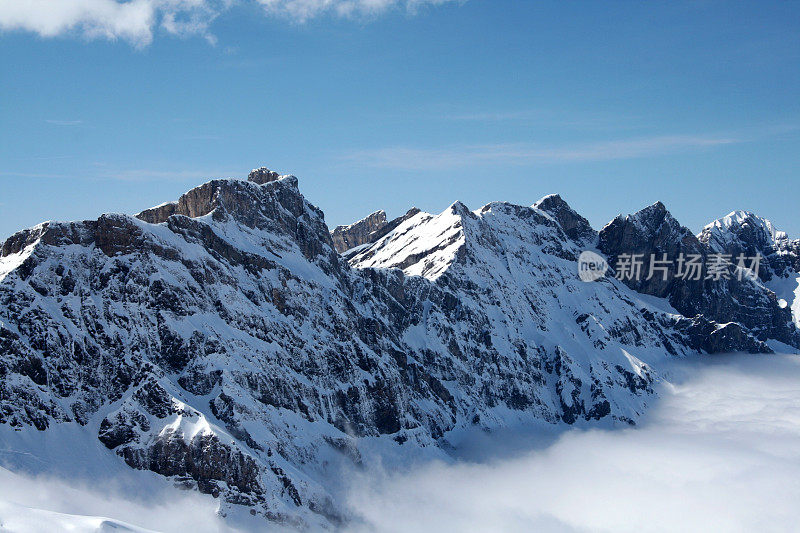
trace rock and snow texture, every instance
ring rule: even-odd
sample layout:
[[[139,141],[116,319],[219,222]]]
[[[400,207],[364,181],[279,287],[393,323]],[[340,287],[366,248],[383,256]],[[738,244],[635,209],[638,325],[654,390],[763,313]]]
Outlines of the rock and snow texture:
[[[371,244],[392,230],[405,220],[417,214],[420,210],[416,208],[412,208],[402,216],[390,221],[386,220],[386,213],[382,210],[373,213],[361,220],[346,226],[337,226],[331,233],[334,248],[340,253],[346,256],[354,249],[367,244]]]
[[[735,258],[742,254],[748,258],[759,254],[762,258],[759,270],[759,277],[777,296],[781,305],[791,311],[795,324],[800,327],[800,271],[800,239],[789,239],[786,233],[775,228],[770,221],[747,211],[735,211],[722,218],[714,221],[703,228],[698,238],[712,250],[717,253],[730,254]]]
[[[791,346],[800,346],[800,335],[788,309],[781,305],[774,293],[766,288],[760,280],[753,280],[746,276],[731,275],[729,279],[708,279],[705,271],[696,279],[683,279],[676,275],[678,266],[676,259],[682,256],[700,256],[702,264],[707,265],[712,261],[711,255],[719,252],[697,237],[675,219],[660,201],[632,215],[616,217],[599,232],[598,247],[609,259],[612,266],[621,254],[640,254],[644,261],[641,277],[624,280],[629,287],[639,292],[667,299],[676,310],[688,317],[704,317],[723,325],[714,343],[715,351],[731,351],[750,334],[759,342],[775,339]],[[651,257],[662,258],[666,256],[671,259],[666,280],[660,275],[648,276]],[[731,264],[731,269],[735,268],[735,259]],[[753,343],[747,351],[754,351]]]
[[[552,216],[558,223],[569,238],[579,245],[590,248],[596,245],[598,234],[591,226],[587,220],[575,211],[557,194],[551,194],[544,197],[532,206]]]
[[[379,210],[352,224],[345,226],[337,226],[331,233],[334,246],[339,253],[343,253],[350,249],[361,245],[371,241],[371,236],[376,232],[382,229],[388,224],[385,211]]]
[[[0,268],[0,423],[21,433],[73,426],[88,434],[132,468],[154,472],[218,498],[222,515],[244,509],[256,516],[294,526],[334,527],[349,518],[336,497],[336,465],[360,465],[366,448],[399,454],[446,446],[448,435],[467,427],[490,427],[535,420],[558,424],[595,421],[626,425],[635,423],[653,396],[654,367],[664,358],[699,351],[739,350],[766,351],[771,332],[781,333],[782,313],[765,304],[760,313],[772,313],[774,328],[724,324],[724,306],[715,317],[681,316],[652,290],[637,291],[611,278],[587,284],[577,278],[576,258],[584,246],[613,245],[608,227],[599,235],[559,197],[547,197],[531,208],[496,202],[473,212],[458,201],[438,216],[413,210],[389,223],[382,219],[350,234],[360,242],[340,256],[321,212],[300,194],[297,178],[260,168],[245,180],[214,180],[189,191],[178,200],[131,216],[106,214],[93,221],[44,224],[18,233],[3,243]],[[638,217],[632,230],[621,227],[621,238],[640,246],[686,238],[681,227]],[[778,300],[765,287],[756,284],[744,292],[759,301]],[[714,303],[726,298],[717,290]]]

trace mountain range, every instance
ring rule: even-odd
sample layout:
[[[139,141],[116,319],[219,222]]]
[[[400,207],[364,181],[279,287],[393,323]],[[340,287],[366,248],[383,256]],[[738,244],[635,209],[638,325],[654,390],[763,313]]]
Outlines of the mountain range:
[[[406,457],[425,449],[447,454],[461,431],[491,431],[513,424],[635,426],[654,399],[660,361],[696,353],[798,351],[800,347],[800,244],[753,213],[738,211],[711,223],[696,235],[677,221],[660,202],[616,219],[597,231],[558,195],[549,195],[530,207],[495,201],[474,211],[458,201],[437,215],[414,208],[393,221],[381,210],[351,225],[329,230],[322,212],[301,195],[297,178],[260,168],[241,179],[214,179],[169,202],[134,215],[110,214],[81,222],[47,222],[14,234],[0,250],[0,433],[4,451],[29,452],[31,438],[68,426],[129,467],[160,474],[178,485],[218,497],[222,516],[244,513],[294,528],[333,529],[352,520],[340,495],[342,471],[362,468],[373,457]],[[578,276],[578,259],[587,249],[616,264],[623,255],[641,254],[645,273],[653,257],[730,255],[731,277],[682,279],[673,262],[662,276],[617,279],[610,274],[588,283]],[[757,277],[735,275],[738,255],[761,256]]]

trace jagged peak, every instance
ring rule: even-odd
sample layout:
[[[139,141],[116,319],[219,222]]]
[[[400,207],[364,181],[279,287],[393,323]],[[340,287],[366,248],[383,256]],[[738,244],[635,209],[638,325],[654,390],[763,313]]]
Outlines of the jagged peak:
[[[264,166],[253,170],[248,174],[247,181],[255,183],[259,185],[276,181],[290,176],[292,175],[283,175]]]
[[[375,242],[392,231],[405,221],[421,213],[420,209],[413,207],[403,215],[388,221],[384,210],[379,210],[352,224],[345,226],[337,226],[331,233],[334,246],[338,252],[347,256],[364,246]]]
[[[537,201],[531,206],[538,209],[547,210],[550,206],[557,207],[566,208],[572,210],[571,206],[562,198],[560,194],[556,193],[552,193],[544,196]]]
[[[599,233],[601,248],[610,235],[616,235],[621,230],[628,232],[632,231],[641,238],[648,239],[658,235],[670,235],[674,238],[681,239],[690,236],[694,238],[693,233],[675,218],[661,201],[658,201],[632,214],[624,215],[618,215],[601,229]]]
[[[577,243],[585,246],[594,244],[597,237],[597,233],[591,226],[588,220],[575,211],[559,194],[550,194],[545,196],[531,206],[539,210],[557,222],[568,236]]]
[[[717,252],[733,252],[737,253],[743,250],[756,251],[767,254],[773,250],[787,244],[788,236],[785,232],[777,230],[771,221],[746,210],[737,210],[706,225],[697,236],[698,239]]]
[[[542,217],[540,218],[549,225],[559,225],[559,221],[546,211],[540,209],[534,205],[530,206],[524,206],[504,201],[496,201],[486,204],[478,210],[472,213],[482,218],[486,215],[497,213],[506,213],[512,216],[521,217],[527,220],[532,216]]]
[[[383,222],[387,222],[386,212],[383,210],[378,210],[350,224],[344,225],[339,225],[334,228],[331,232],[337,232],[349,230],[370,222],[372,221]]]
[[[182,214],[193,218],[208,214],[219,206],[219,197],[227,192],[237,191],[241,192],[246,191],[248,187],[252,187],[252,192],[263,191],[265,187],[270,187],[272,191],[283,190],[289,192],[290,197],[299,197],[302,201],[302,196],[299,192],[298,180],[296,176],[289,174],[282,175],[263,167],[251,171],[246,180],[238,178],[220,178],[211,180],[192,188],[181,196],[178,200],[165,202],[137,213],[135,217],[148,223],[158,223],[165,222],[172,214]]]
[[[355,222],[348,225],[340,225],[334,228],[330,233],[335,248],[339,253],[343,253],[354,248],[375,240],[373,235],[388,225],[386,214],[384,210],[378,210],[363,218]]]
[[[768,235],[770,240],[776,241],[788,239],[788,235],[784,232],[776,229],[773,223],[768,219],[761,217],[750,211],[742,210],[736,210],[729,213],[725,216],[715,220],[705,226],[701,234],[706,230],[712,230],[716,229],[728,232],[737,232],[747,225],[752,226],[755,230],[763,232],[764,235]]]
[[[677,220],[675,219],[666,207],[664,203],[660,201],[656,202],[632,214],[626,216],[625,219],[635,223],[649,227],[656,227],[661,225],[662,223],[667,222],[678,224]]]
[[[536,202],[533,204],[536,205],[548,200],[552,199],[555,200],[563,201],[562,197],[557,193],[551,193],[545,195]]]
[[[470,212],[469,208],[462,202],[457,200],[451,204],[447,209],[452,211],[454,213]]]
[[[548,194],[532,205],[532,207],[540,211],[558,223],[570,239],[583,246],[591,246],[595,244],[597,239],[597,233],[588,220],[575,210],[562,198],[560,194]]]
[[[412,209],[405,215],[394,220],[381,230],[374,232],[363,246],[356,247],[347,256],[351,264],[360,268],[401,268],[407,275],[423,276],[433,281],[443,274],[455,260],[458,250],[465,244],[464,219],[478,218],[462,202],[456,201],[439,214],[435,215]]]
[[[657,201],[652,204],[640,210],[634,214],[634,216],[640,214],[670,214],[666,207],[664,203],[660,201]]]

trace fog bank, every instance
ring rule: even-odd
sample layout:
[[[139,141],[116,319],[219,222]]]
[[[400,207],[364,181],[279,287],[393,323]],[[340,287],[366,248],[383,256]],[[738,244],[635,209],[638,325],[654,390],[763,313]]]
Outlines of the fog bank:
[[[361,478],[350,493],[349,504],[364,521],[354,531],[598,531],[661,531],[665,530],[710,531],[794,530],[800,522],[800,392],[800,356],[717,356],[677,363],[665,373],[670,382],[661,384],[661,396],[638,429],[567,431],[548,446],[507,458],[485,462],[431,463],[400,475],[384,473]]]

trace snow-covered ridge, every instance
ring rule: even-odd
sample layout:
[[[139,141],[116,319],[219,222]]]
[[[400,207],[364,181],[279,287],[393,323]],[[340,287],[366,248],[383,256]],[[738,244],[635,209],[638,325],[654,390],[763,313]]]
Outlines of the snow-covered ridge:
[[[108,214],[91,221],[46,224],[17,234],[3,245],[4,276],[0,281],[0,423],[9,432],[8,446],[26,452],[25,432],[51,432],[67,427],[96,442],[122,464],[158,473],[177,483],[218,497],[223,515],[243,508],[264,519],[297,526],[332,527],[348,519],[337,493],[337,467],[362,465],[370,451],[395,457],[445,453],[451,434],[471,428],[491,429],[518,423],[634,425],[649,404],[660,361],[692,352],[737,349],[768,350],[767,345],[734,321],[680,316],[666,301],[639,293],[611,278],[585,284],[577,276],[576,257],[598,234],[559,197],[549,196],[531,208],[495,201],[474,212],[458,201],[437,215],[414,210],[384,226],[345,257],[337,253],[322,212],[301,195],[296,178],[261,168],[245,180],[214,180],[194,188],[175,201],[132,216]]]
[[[706,225],[697,236],[709,244],[715,251],[725,251],[735,239],[739,238],[744,234],[760,246],[777,245],[779,241],[786,241],[789,237],[785,232],[777,230],[770,220],[758,216],[751,212],[742,210],[737,210]]]
[[[777,229],[772,222],[751,212],[741,210],[735,211],[705,226],[697,237],[716,253],[730,254],[734,259],[740,255],[748,257],[761,256],[759,272],[759,276],[768,288],[773,291],[782,307],[791,310],[794,323],[800,328],[800,275],[800,240],[791,240],[786,233]]]
[[[441,275],[455,258],[458,251],[465,243],[462,218],[467,208],[457,201],[439,215],[420,212],[406,220],[378,241],[369,246],[361,248],[354,254],[349,255],[350,263],[361,268],[370,267],[399,267],[408,275],[419,275],[434,280]]]

